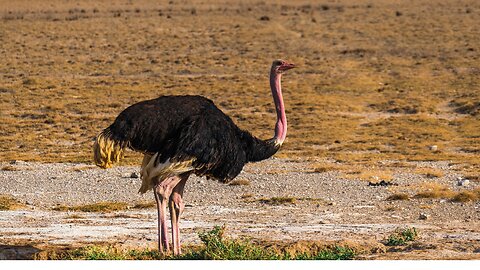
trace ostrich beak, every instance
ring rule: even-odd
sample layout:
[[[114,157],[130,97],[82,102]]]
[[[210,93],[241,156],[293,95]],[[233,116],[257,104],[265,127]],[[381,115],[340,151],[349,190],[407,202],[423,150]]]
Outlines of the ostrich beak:
[[[295,68],[296,66],[295,64],[286,62],[287,63],[282,64],[279,68],[280,71],[283,72],[290,69]]]
[[[285,70],[291,69],[297,67],[295,64],[291,63],[286,63],[285,68]]]

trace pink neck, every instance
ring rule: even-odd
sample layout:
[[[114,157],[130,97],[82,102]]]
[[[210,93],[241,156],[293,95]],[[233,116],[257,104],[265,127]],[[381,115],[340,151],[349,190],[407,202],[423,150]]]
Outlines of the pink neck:
[[[286,117],[284,104],[281,87],[281,74],[277,73],[272,69],[270,76],[270,83],[272,94],[274,101],[276,109],[277,115],[277,120],[275,128],[275,133],[274,140],[277,145],[281,145],[284,141],[286,137],[287,129],[287,121]]]

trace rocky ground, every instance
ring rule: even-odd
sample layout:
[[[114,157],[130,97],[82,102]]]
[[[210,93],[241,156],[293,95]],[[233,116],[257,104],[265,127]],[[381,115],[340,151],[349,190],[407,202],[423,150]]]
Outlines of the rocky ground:
[[[416,187],[433,180],[412,172],[411,168],[398,168],[393,174],[392,186],[371,186],[367,180],[351,179],[339,171],[313,172],[310,163],[295,160],[273,159],[259,163],[247,165],[239,178],[242,185],[227,185],[192,176],[187,183],[185,195],[187,206],[181,222],[184,245],[199,243],[197,233],[211,228],[216,225],[227,225],[227,235],[234,237],[246,237],[263,242],[338,242],[356,246],[365,251],[358,258],[380,259],[480,259],[480,202],[457,203],[444,199],[417,199],[390,201],[385,199],[399,190],[415,195]],[[109,243],[127,246],[154,247],[156,242],[156,212],[154,208],[125,210],[103,213],[92,213],[51,210],[58,205],[74,206],[109,201],[127,203],[132,206],[137,203],[154,202],[151,192],[144,195],[137,193],[141,180],[135,177],[139,167],[126,166],[103,170],[84,164],[37,163],[17,162],[13,164],[1,163],[0,180],[0,194],[10,194],[25,206],[16,210],[0,211],[0,258],[25,258],[38,251],[57,246],[79,246],[88,244]],[[434,181],[449,186],[453,190],[472,189],[478,187],[479,183],[473,182],[466,186],[457,186],[458,176],[448,163],[410,163],[418,167],[437,168],[445,173]],[[415,226],[419,233],[418,239],[411,244],[392,248],[384,245],[386,240],[396,229]],[[272,198],[284,199],[284,203],[272,204]]]

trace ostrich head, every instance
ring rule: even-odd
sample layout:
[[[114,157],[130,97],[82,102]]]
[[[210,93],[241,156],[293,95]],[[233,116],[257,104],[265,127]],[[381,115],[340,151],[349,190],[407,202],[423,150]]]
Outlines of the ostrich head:
[[[293,68],[296,67],[295,65],[286,61],[280,59],[276,59],[278,60],[273,61],[272,66],[272,70],[274,73],[279,74],[283,73],[283,72]]]

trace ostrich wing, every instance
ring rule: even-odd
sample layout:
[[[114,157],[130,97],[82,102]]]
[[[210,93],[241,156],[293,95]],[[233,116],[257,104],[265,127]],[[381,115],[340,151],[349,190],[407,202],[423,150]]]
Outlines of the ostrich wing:
[[[184,120],[177,131],[166,138],[164,146],[157,158],[156,162],[163,163],[168,159],[172,162],[179,162],[194,159],[193,165],[197,175],[206,175],[225,182],[232,179],[239,174],[247,160],[244,141],[242,137],[245,133],[238,128],[229,117],[224,114],[218,109],[210,107],[204,110],[201,114],[190,116]]]

